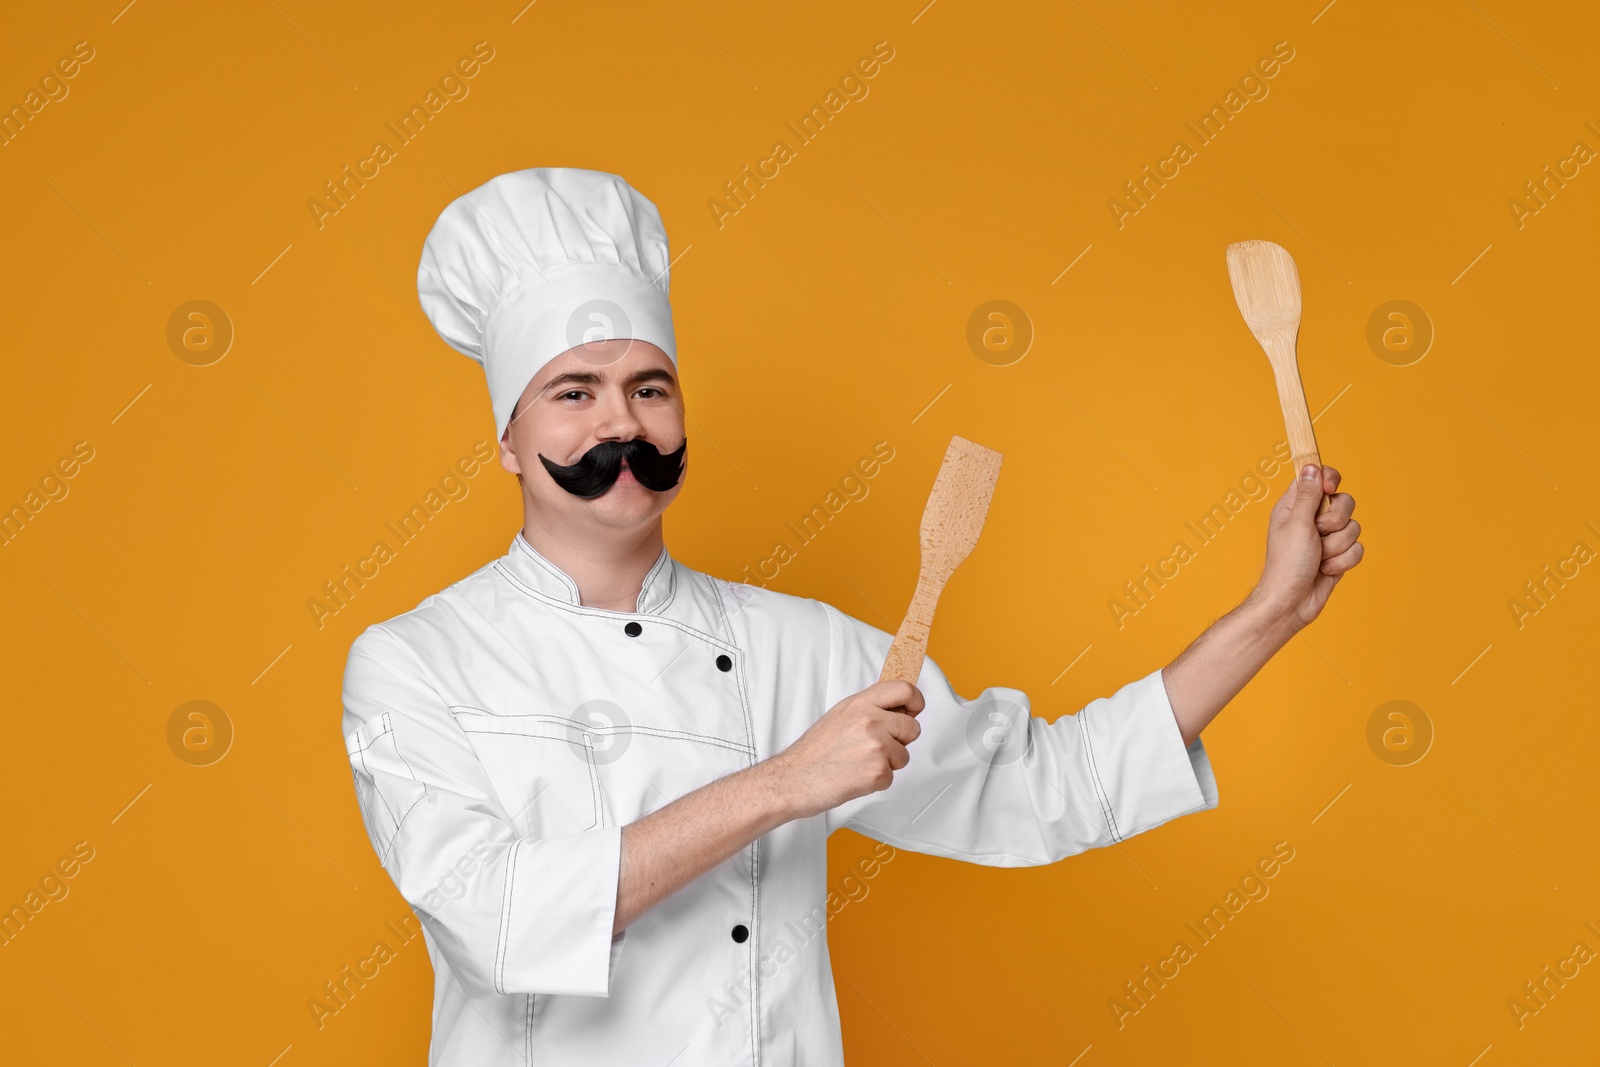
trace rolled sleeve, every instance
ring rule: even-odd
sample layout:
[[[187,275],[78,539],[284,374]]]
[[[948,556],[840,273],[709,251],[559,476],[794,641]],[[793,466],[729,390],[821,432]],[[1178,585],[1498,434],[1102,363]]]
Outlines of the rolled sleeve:
[[[417,914],[456,974],[479,994],[549,993],[607,997],[622,940],[612,936],[621,850],[621,828],[603,827],[560,836],[532,837],[518,835],[471,743],[428,678],[426,666],[400,638],[375,625],[356,638],[347,661],[343,690],[345,744],[362,818],[375,853],[402,896]]]
[[[604,997],[608,995],[615,949],[620,950],[622,934],[613,938],[621,846],[621,827],[606,827],[578,834],[540,839],[522,838],[511,844],[502,913],[504,926],[496,964],[496,987],[499,992],[527,991]]]
[[[1115,699],[1098,699],[1074,715],[1083,736],[1085,759],[1098,796],[1105,810],[1111,840],[1120,841],[1185,814],[1217,807],[1218,795],[1210,760],[1199,737],[1186,749],[1159,669],[1119,690]]]

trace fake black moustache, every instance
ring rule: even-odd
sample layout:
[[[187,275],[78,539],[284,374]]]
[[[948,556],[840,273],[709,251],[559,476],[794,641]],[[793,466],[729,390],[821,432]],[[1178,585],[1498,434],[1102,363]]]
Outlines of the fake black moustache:
[[[643,438],[624,442],[601,442],[587,451],[577,462],[565,466],[554,463],[540,454],[539,459],[554,481],[565,490],[583,498],[597,497],[610,489],[620,475],[624,459],[636,480],[645,487],[657,492],[667,491],[677,484],[681,476],[683,459],[686,455],[687,439],[673,452],[664,454]]]

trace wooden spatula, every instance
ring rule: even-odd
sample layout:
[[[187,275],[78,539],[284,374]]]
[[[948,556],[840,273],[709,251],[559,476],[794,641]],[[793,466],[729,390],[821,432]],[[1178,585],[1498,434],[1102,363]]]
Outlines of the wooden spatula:
[[[1296,343],[1302,310],[1302,297],[1296,265],[1287,250],[1270,241],[1252,240],[1228,245],[1226,259],[1235,299],[1245,321],[1265,351],[1274,372],[1296,476],[1307,463],[1321,465],[1297,364]],[[1318,509],[1319,515],[1329,510],[1330,499],[1324,494]]]
[[[879,680],[901,679],[915,684],[921,673],[936,603],[948,579],[974,548],[985,522],[1003,455],[959,436],[952,437],[926,506],[920,527],[920,571],[915,591],[905,617],[891,645]]]

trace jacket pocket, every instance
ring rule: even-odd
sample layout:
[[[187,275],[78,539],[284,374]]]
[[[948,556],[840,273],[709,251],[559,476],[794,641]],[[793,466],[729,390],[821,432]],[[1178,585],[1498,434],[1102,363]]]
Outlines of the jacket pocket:
[[[475,708],[453,707],[450,712],[471,740],[519,836],[549,836],[584,832],[598,827],[624,825],[704,784],[749,765],[753,760],[749,748],[719,738],[631,724],[617,705],[595,700],[580,708],[580,716],[568,717],[543,714],[494,714]]]
[[[411,810],[427,796],[427,786],[416,778],[400,750],[390,715],[384,712],[346,736],[345,741],[358,800],[367,832],[381,864],[385,867],[395,838]]]
[[[589,752],[582,734],[569,719],[539,714],[504,715],[458,706],[449,711],[474,748],[518,837],[544,837],[580,833],[602,825],[598,786]]]

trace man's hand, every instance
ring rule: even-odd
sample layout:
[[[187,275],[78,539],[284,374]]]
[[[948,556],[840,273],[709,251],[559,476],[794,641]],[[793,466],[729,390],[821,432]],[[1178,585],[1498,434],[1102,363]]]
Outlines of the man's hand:
[[[920,735],[920,725],[914,716],[926,706],[922,694],[910,681],[881,681],[840,701],[809,727],[801,737],[769,761],[782,789],[791,799],[793,818],[808,818],[862,795],[888,788],[894,772],[906,766],[910,758],[906,747]]]
[[[1349,493],[1335,493],[1341,477],[1336,469],[1325,465],[1320,468],[1307,464],[1311,477],[1303,473],[1276,503],[1270,515],[1266,558],[1260,582],[1252,596],[1271,607],[1297,632],[1318,617],[1339,579],[1361,561],[1365,547],[1359,542],[1360,524],[1351,518],[1355,502]],[[1331,494],[1329,510],[1318,517],[1316,513],[1324,493]]]

